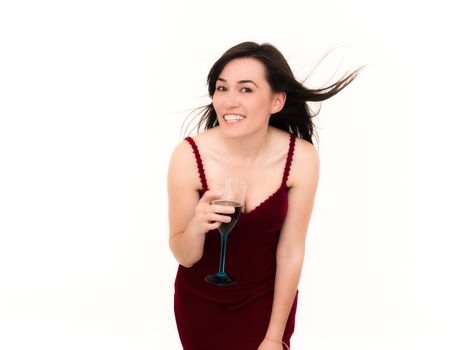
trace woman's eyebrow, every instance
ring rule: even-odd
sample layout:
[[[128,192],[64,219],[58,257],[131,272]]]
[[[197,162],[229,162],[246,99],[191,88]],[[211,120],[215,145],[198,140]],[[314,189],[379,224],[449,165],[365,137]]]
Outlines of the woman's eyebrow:
[[[258,86],[254,81],[250,80],[240,80],[236,83],[240,84],[243,83],[251,83],[255,85],[257,88]],[[220,77],[217,80],[224,82],[226,82],[226,80]]]

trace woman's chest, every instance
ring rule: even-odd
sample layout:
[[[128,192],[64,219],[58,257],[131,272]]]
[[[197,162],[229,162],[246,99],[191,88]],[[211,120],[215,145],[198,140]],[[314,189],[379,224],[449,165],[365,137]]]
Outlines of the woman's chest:
[[[237,164],[231,163],[225,160],[224,161],[212,159],[205,160],[205,172],[209,189],[210,180],[221,178],[233,178],[243,180],[247,185],[244,207],[244,212],[250,212],[254,210],[267,200],[276,195],[282,186],[284,165],[284,161],[281,156],[277,160],[261,164],[253,165]]]

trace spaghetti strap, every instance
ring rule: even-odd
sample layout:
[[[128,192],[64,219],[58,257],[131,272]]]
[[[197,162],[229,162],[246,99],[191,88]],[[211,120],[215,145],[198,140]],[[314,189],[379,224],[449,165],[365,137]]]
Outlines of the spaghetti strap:
[[[287,182],[293,157],[294,154],[296,137],[291,132],[290,136],[289,147],[286,164],[284,170],[283,178],[281,187],[285,187]]]
[[[194,140],[190,137],[186,137],[185,140],[187,140],[190,144],[193,150],[193,152],[195,156],[197,164],[199,176],[202,184],[202,190],[207,191],[207,183],[203,165],[199,150]]]

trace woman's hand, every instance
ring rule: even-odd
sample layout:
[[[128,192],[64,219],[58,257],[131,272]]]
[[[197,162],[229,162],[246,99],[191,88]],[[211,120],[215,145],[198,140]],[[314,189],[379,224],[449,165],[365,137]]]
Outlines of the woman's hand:
[[[283,345],[282,341],[274,340],[266,337],[262,342],[258,348],[258,350],[282,350],[284,349],[282,343]]]
[[[227,223],[231,221],[230,216],[220,214],[232,214],[235,212],[235,208],[231,206],[227,206],[211,204],[213,200],[221,198],[222,194],[218,192],[206,191],[204,195],[200,199],[195,209],[195,213],[189,225],[197,232],[204,234],[211,230],[217,229],[222,223]]]

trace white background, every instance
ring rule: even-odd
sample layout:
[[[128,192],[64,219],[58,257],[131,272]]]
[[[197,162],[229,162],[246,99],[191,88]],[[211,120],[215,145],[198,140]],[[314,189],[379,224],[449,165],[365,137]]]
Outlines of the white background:
[[[0,10],[0,349],[110,349],[115,350],[180,349],[173,313],[173,282],[177,265],[167,245],[166,170],[172,148],[181,140],[182,125],[190,109],[209,103],[205,81],[209,68],[226,49],[244,40],[273,43],[282,51],[299,79],[306,76],[329,49],[336,48],[306,82],[316,88],[350,69],[368,65],[356,80],[338,95],[325,103],[315,122],[318,128],[321,167],[320,182],[308,235],[307,254],[302,276],[296,330],[292,340],[293,349],[333,350],[338,349],[465,349],[466,312],[465,201],[465,145],[462,123],[466,116],[464,101],[466,73],[461,9],[452,1],[435,2],[305,1],[171,1],[1,1]]]

